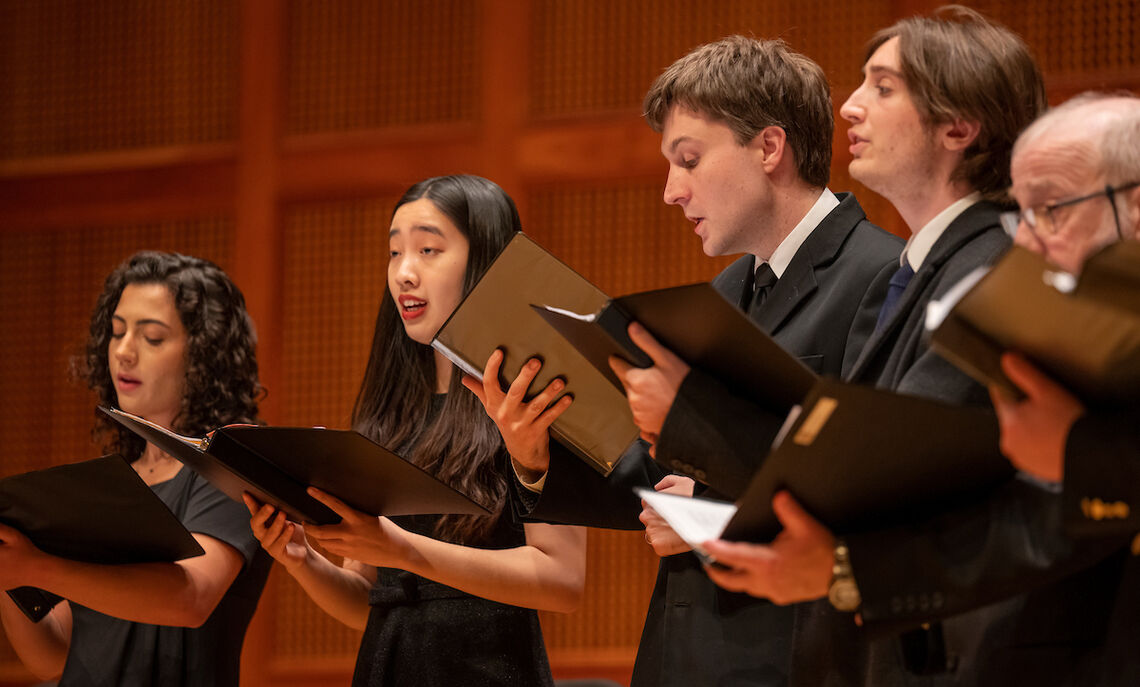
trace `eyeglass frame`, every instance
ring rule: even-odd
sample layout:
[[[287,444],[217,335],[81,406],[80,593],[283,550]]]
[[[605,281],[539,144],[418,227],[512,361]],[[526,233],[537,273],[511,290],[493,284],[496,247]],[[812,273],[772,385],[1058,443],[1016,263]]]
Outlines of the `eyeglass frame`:
[[[1003,227],[1010,236],[1014,237],[1020,224],[1024,222],[1034,236],[1040,240],[1037,230],[1039,224],[1038,209],[1044,208],[1050,228],[1048,235],[1055,235],[1056,220],[1053,216],[1054,210],[1073,205],[1101,197],[1107,198],[1112,210],[1118,236],[1123,241],[1123,233],[1114,199],[1115,193],[1132,189],[1140,186],[1140,180],[1116,186],[1108,183],[1104,188],[1089,194],[1060,201],[1044,203],[1034,207],[1000,213],[1000,220]]]

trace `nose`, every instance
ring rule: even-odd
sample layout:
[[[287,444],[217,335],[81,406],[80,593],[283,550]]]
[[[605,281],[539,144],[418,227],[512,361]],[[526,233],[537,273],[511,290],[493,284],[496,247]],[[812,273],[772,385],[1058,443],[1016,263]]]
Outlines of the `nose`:
[[[112,339],[111,346],[111,350],[112,354],[120,364],[130,364],[136,361],[136,353],[134,340],[130,332],[126,332],[118,340]]]
[[[840,109],[840,116],[852,123],[857,123],[863,120],[863,108],[861,102],[863,87],[861,86],[853,92],[844,103]]]
[[[687,203],[690,196],[688,185],[682,177],[682,172],[677,166],[670,166],[664,190],[663,199],[666,204],[671,205],[679,205],[683,207]]]
[[[414,255],[404,255],[399,258],[395,266],[395,276],[398,283],[404,285],[413,287],[418,285],[418,274],[417,261]]]

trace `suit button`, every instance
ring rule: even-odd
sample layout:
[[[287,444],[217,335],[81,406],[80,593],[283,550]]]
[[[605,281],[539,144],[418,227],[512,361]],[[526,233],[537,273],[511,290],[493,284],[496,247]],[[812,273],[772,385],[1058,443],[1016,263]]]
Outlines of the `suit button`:
[[[917,606],[915,597],[912,595],[907,595],[905,601],[905,605],[907,612],[913,612]]]
[[[680,470],[682,467],[682,462],[678,459],[674,459],[670,461],[670,467],[675,468],[673,469]]]
[[[707,479],[707,475],[705,471],[700,469],[694,471],[693,475],[696,480],[703,482]]]
[[[686,463],[682,466],[682,470],[685,474],[689,475],[693,474],[694,469],[692,465]]]
[[[931,603],[930,599],[927,594],[922,594],[919,598],[919,609],[924,612],[929,611],[931,607]]]
[[[944,604],[944,598],[942,594],[938,592],[934,592],[932,596],[931,600],[933,608],[937,610],[942,608]]]
[[[900,596],[895,596],[890,599],[890,606],[892,613],[898,614],[902,612],[903,608],[903,602]]]

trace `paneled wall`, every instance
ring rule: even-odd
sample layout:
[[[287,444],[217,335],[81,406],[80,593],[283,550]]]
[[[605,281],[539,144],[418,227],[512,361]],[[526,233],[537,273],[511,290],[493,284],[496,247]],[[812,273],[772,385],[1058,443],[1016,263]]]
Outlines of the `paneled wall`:
[[[91,457],[92,397],[68,376],[69,361],[83,346],[86,319],[106,272],[141,247],[177,250],[214,259],[229,271],[245,292],[260,332],[266,419],[277,424],[345,426],[364,365],[385,269],[384,231],[395,198],[412,182],[429,175],[468,171],[494,178],[516,198],[527,232],[601,287],[613,294],[709,279],[728,261],[706,258],[679,211],[660,202],[664,170],[657,138],[639,118],[641,96],[656,74],[691,47],[732,32],[782,38],[820,63],[831,80],[837,105],[858,84],[863,43],[876,28],[938,4],[927,0],[825,2],[821,0],[728,0],[706,4],[671,0],[158,0],[0,0],[0,332],[0,475]],[[1140,9],[1134,0],[980,0],[968,3],[1009,24],[1032,45],[1046,73],[1053,102],[1086,88],[1140,88]],[[582,609],[571,615],[543,614],[546,639],[557,675],[628,677],[657,562],[639,533],[590,532],[588,594]],[[246,643],[245,685],[347,684],[359,635],[328,619],[279,571],[274,573]],[[903,228],[888,204],[848,179],[845,126],[839,123],[831,188],[856,190],[871,218],[896,232]],[[33,682],[0,640],[0,685]]]

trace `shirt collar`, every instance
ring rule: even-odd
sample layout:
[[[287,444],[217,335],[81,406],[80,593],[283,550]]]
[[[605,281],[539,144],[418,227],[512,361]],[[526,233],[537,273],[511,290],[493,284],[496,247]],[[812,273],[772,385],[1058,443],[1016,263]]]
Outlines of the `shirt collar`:
[[[953,221],[968,208],[980,200],[981,196],[980,192],[972,192],[948,206],[909,238],[900,256],[900,267],[905,259],[916,273],[921,266],[933,246]]]
[[[812,232],[834,208],[840,204],[838,198],[829,189],[825,188],[815,203],[773,252],[768,262],[777,279],[781,278],[800,247]],[[754,270],[766,261],[754,256]]]

